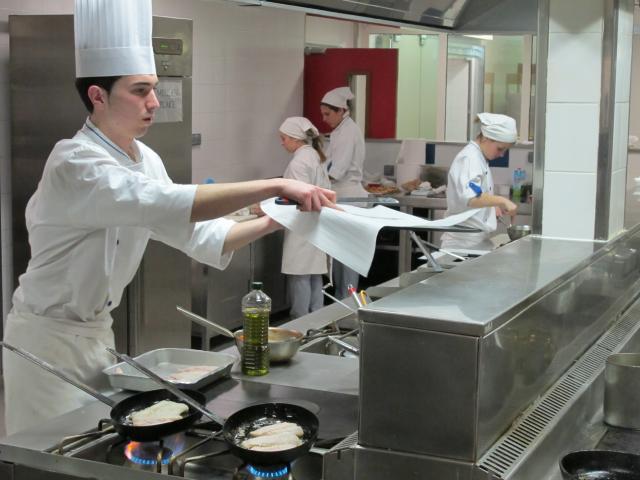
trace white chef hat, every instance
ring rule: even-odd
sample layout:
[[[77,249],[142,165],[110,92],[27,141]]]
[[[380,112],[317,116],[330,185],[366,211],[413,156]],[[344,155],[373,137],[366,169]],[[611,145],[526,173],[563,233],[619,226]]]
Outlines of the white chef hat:
[[[489,113],[479,113],[477,116],[481,123],[481,131],[484,137],[500,142],[507,143],[514,143],[517,138],[517,132],[516,121],[512,118],[506,115]]]
[[[332,90],[326,93],[323,98],[321,102],[338,108],[349,109],[347,101],[355,98],[354,94],[351,91],[348,87],[340,87]]]
[[[312,130],[314,137],[320,135],[318,130],[306,117],[288,117],[282,124],[279,129],[280,132],[293,138],[301,140],[307,140],[307,131]]]
[[[150,74],[156,74],[152,43],[152,17],[151,0],[75,0],[74,26],[75,32],[76,78]]]

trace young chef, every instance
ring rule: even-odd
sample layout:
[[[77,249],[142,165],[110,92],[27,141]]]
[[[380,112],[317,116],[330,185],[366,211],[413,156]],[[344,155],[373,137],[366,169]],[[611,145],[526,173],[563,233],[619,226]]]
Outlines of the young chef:
[[[480,210],[463,224],[482,230],[477,233],[465,233],[445,232],[442,237],[442,249],[482,250],[493,250],[493,243],[489,240],[491,233],[497,229],[496,215],[515,215],[517,206],[507,198],[495,195],[493,181],[488,162],[500,158],[515,143],[517,136],[516,123],[514,119],[505,115],[488,113],[481,113],[477,115],[480,125],[480,131],[475,141],[471,141],[454,159],[448,174],[447,197],[447,215],[457,214],[470,209],[479,208]]]
[[[297,318],[321,308],[323,304],[323,274],[327,273],[327,255],[291,231],[285,231],[282,264],[282,273],[286,274],[289,296],[291,301],[290,318]],[[284,173],[283,178],[298,180],[324,188],[331,188],[331,183],[325,167],[326,158],[323,152],[321,139],[317,128],[305,117],[290,117],[285,120],[279,129],[281,144],[293,156]]]
[[[365,197],[369,195],[362,186],[365,152],[364,135],[358,126],[350,116],[350,100],[354,99],[354,95],[348,87],[340,87],[327,92],[322,99],[320,108],[323,121],[333,129],[330,135],[330,142],[327,150],[328,170],[333,189],[338,197]],[[359,277],[357,272],[334,260],[333,265],[333,281],[335,288],[335,297],[342,298],[348,296],[347,286],[351,284],[357,289]]]
[[[158,155],[138,140],[150,126],[159,103],[154,91],[157,82],[151,40],[151,0],[75,0],[76,77],[78,89],[91,114],[74,137],[57,143],[49,156],[39,186],[27,205],[26,219],[32,256],[26,272],[20,278],[5,329],[5,340],[66,371],[69,375],[98,389],[106,386],[101,371],[115,360],[104,348],[114,346],[110,312],[119,305],[123,290],[137,271],[148,240],[154,238],[181,250],[201,262],[221,268],[228,266],[232,251],[280,227],[267,216],[240,224],[224,219],[210,220],[274,195],[295,198],[305,210],[318,210],[323,205],[332,206],[333,192],[297,181],[279,179],[215,185],[178,185],[171,182]],[[11,434],[78,407],[92,399],[83,392],[4,349],[3,354],[7,434]]]

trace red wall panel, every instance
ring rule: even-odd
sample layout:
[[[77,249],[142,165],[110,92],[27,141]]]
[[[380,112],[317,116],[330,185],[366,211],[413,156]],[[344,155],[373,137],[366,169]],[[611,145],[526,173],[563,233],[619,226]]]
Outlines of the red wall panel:
[[[397,83],[398,67],[398,51],[394,49],[339,49],[328,49],[323,53],[305,55],[304,82],[304,116],[308,118],[323,132],[329,131],[329,127],[322,122],[320,111],[321,99],[327,91],[337,87],[347,86],[350,74],[368,74],[367,116],[366,123],[367,127],[366,138],[395,138],[396,130]]]

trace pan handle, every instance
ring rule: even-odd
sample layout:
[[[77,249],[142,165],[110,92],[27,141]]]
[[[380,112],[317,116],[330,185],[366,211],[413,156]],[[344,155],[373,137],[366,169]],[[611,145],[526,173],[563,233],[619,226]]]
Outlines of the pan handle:
[[[0,342],[0,346],[4,347],[30,361],[42,368],[57,376],[66,382],[71,384],[105,404],[113,408],[117,402],[106,396],[100,393],[91,387],[70,377],[57,368],[42,360],[22,349],[11,345],[4,342]]]
[[[206,328],[214,330],[218,333],[231,338],[235,338],[233,332],[226,328],[200,316],[180,306],[176,306],[176,309],[181,313],[196,323]]]
[[[122,354],[110,348],[106,348],[107,351],[122,361],[127,363],[141,372],[167,390],[182,401],[200,412],[204,415],[220,425],[224,426],[225,420],[205,408],[196,401],[181,391],[181,390],[171,383],[167,381],[127,355],[126,354]]]

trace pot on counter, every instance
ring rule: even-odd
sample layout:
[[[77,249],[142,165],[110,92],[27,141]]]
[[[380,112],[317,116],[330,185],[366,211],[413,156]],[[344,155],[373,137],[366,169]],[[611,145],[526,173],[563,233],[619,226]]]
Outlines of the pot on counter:
[[[271,362],[282,362],[287,361],[294,357],[300,347],[306,338],[302,332],[296,330],[274,327],[269,327],[268,332],[269,356]],[[185,309],[177,305],[178,311],[193,321],[206,328],[214,330],[220,334],[234,339],[236,345],[239,351],[242,352],[244,338],[243,329],[233,332],[226,328]]]
[[[605,423],[612,426],[625,428],[640,429],[640,354],[634,353],[620,353],[610,355],[606,361],[605,369],[604,418]]]

